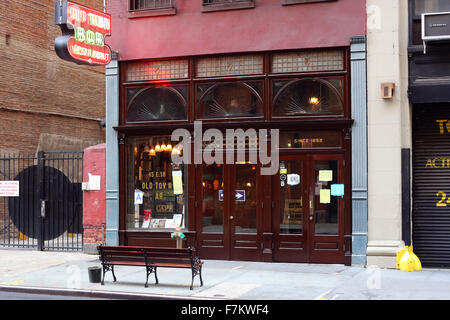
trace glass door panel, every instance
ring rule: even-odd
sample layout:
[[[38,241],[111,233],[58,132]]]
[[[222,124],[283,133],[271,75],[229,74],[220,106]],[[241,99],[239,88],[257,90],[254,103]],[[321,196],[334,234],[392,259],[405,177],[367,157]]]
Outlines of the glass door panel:
[[[316,160],[314,163],[314,170],[315,182],[314,195],[315,199],[314,204],[314,231],[316,235],[338,235],[338,197],[335,192],[338,187],[338,160]]]
[[[233,222],[235,228],[234,233],[257,233],[257,225],[256,221],[257,215],[257,202],[258,198],[257,189],[257,166],[254,164],[235,164],[235,185],[234,212],[230,213],[230,218]]]
[[[202,217],[202,232],[223,232],[224,198],[224,166],[216,163],[210,165],[204,164],[202,172],[202,199],[201,203]]]
[[[296,159],[281,161],[280,166],[280,234],[302,234],[303,228],[303,208],[302,201],[303,185],[302,162],[303,161]]]

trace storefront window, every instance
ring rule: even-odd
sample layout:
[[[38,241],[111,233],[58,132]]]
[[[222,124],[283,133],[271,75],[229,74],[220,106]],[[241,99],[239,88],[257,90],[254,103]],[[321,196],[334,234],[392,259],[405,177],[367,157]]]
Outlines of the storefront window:
[[[344,111],[344,106],[338,94],[339,90],[339,81],[334,84],[328,81],[320,79],[296,79],[292,80],[277,80],[273,82],[274,102],[273,117],[284,117],[316,115],[341,115]]]
[[[127,88],[127,101],[128,105],[127,110],[127,122],[165,121],[170,120],[178,121],[181,120],[187,120],[187,107],[188,85],[180,85],[178,86],[156,86],[144,88]]]
[[[263,82],[250,82],[248,83],[240,82],[234,83],[201,84],[197,86],[197,95],[199,99],[196,109],[198,119],[224,118],[263,117],[263,102],[261,96]]]
[[[128,197],[127,220],[127,229],[171,229],[179,227],[183,228],[187,227],[187,164],[176,165],[171,160],[171,153],[183,154],[170,139],[170,136],[155,136],[142,138],[131,138],[128,150]]]

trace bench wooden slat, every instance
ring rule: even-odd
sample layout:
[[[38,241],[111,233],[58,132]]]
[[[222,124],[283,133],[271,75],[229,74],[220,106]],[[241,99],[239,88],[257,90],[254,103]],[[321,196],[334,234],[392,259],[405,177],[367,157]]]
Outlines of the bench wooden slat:
[[[158,267],[174,267],[187,268],[191,268],[191,264],[187,264],[171,263],[158,262],[151,264]]]
[[[112,260],[107,262],[116,265],[122,265],[139,266],[146,266],[146,265],[145,261],[140,262],[138,261],[126,261]]]

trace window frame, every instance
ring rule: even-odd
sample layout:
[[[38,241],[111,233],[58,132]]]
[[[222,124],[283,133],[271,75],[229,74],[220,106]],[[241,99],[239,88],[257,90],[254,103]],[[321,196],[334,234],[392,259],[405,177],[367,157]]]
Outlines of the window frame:
[[[281,0],[281,5],[284,6],[299,4],[306,4],[324,2],[335,2],[339,0]]]
[[[131,186],[134,186],[132,189],[135,189],[135,183],[130,183],[129,171],[132,167],[133,172],[136,170],[136,158],[133,157],[134,163],[130,163],[130,155],[129,148],[133,148],[140,144],[135,142],[145,138],[146,139],[153,137],[158,137],[165,136],[169,139],[170,135],[164,134],[130,135],[127,139],[126,145],[125,168],[125,178],[126,182],[125,193],[126,201],[127,205],[125,207],[125,219],[124,230],[127,232],[171,232],[176,230],[176,227],[164,228],[142,228],[142,226],[138,227],[129,227],[128,216],[133,215],[129,210],[129,206],[130,198],[134,199],[134,192],[130,193]],[[184,207],[184,212],[182,215],[182,224],[183,226],[182,231],[187,231],[189,228],[189,210],[190,212],[189,203],[189,183],[190,176],[189,164],[184,164],[182,181],[183,185]],[[133,173],[133,179],[137,178]],[[165,218],[154,218],[160,220]],[[156,211],[155,213],[152,214],[158,214]],[[176,213],[172,213],[173,216]]]
[[[255,79],[233,80],[229,79],[228,81],[224,80],[218,81],[213,80],[209,81],[195,82],[193,90],[195,91],[195,99],[193,107],[194,115],[194,119],[204,122],[225,121],[240,121],[247,120],[251,121],[258,120],[265,120],[266,111],[264,98],[266,93],[265,94],[265,89],[264,80],[260,78],[253,78]],[[204,96],[211,90],[221,85],[232,84],[241,84],[248,87],[250,82],[261,82],[261,92],[257,92],[254,88],[248,89],[253,92],[255,96],[261,104],[262,108],[262,114],[257,116],[252,117],[244,116],[236,116],[227,118],[223,117],[214,117],[208,118],[203,116],[201,105],[201,101]],[[203,84],[207,84],[212,85],[202,94],[198,96],[198,86]]]
[[[221,2],[215,3],[205,3],[209,0],[202,0],[201,7],[201,12],[207,13],[205,12],[226,11],[230,10],[249,9],[254,8],[256,7],[255,0],[231,0],[233,2],[231,2],[224,0],[220,3]]]
[[[282,78],[274,79],[270,82],[271,86],[271,92],[272,92],[270,105],[271,107],[270,111],[271,113],[271,120],[284,120],[288,121],[293,119],[300,120],[302,119],[331,117],[334,118],[340,118],[345,116],[346,111],[345,92],[345,88],[343,88],[342,95],[334,86],[329,80],[333,78],[342,78],[343,83],[345,83],[345,76],[324,77],[326,76],[318,77],[307,77],[298,77],[290,79],[284,79]],[[291,85],[306,80],[311,80],[316,81],[324,85],[330,89],[336,96],[338,100],[342,105],[342,113],[337,114],[323,113],[306,113],[302,115],[298,115],[292,116],[285,115],[275,116],[273,115],[276,103],[280,95]],[[279,81],[289,81],[275,94],[273,94],[273,83],[278,80]]]
[[[141,94],[150,89],[157,88],[160,86],[155,84],[144,86],[127,86],[125,90],[125,110],[124,119],[127,124],[141,124],[146,123],[150,124],[157,123],[165,123],[169,122],[176,123],[185,123],[189,121],[189,102],[190,88],[188,83],[172,83],[174,84],[161,86],[174,93],[178,96],[182,103],[185,109],[186,117],[185,119],[174,119],[148,120],[144,120],[128,121],[128,113],[131,105],[136,98]],[[178,86],[187,86],[187,97],[183,97],[181,93],[175,88]],[[136,94],[131,97],[128,97],[127,89],[137,89],[139,90]],[[131,100],[128,103],[128,98]]]
[[[128,3],[128,7],[127,16],[129,19],[143,17],[159,16],[172,15],[176,15],[177,11],[176,6],[175,8],[174,0],[169,0],[170,4],[166,6],[164,6],[157,8],[146,8],[132,9],[132,3],[137,0],[129,0]],[[155,1],[157,0],[152,0]]]

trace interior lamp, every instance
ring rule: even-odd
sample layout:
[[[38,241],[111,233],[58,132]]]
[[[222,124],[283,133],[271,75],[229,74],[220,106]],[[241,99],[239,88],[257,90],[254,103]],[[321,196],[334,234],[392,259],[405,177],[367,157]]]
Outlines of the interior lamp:
[[[313,105],[317,105],[319,102],[319,98],[317,97],[310,97],[309,100],[309,104]]]

